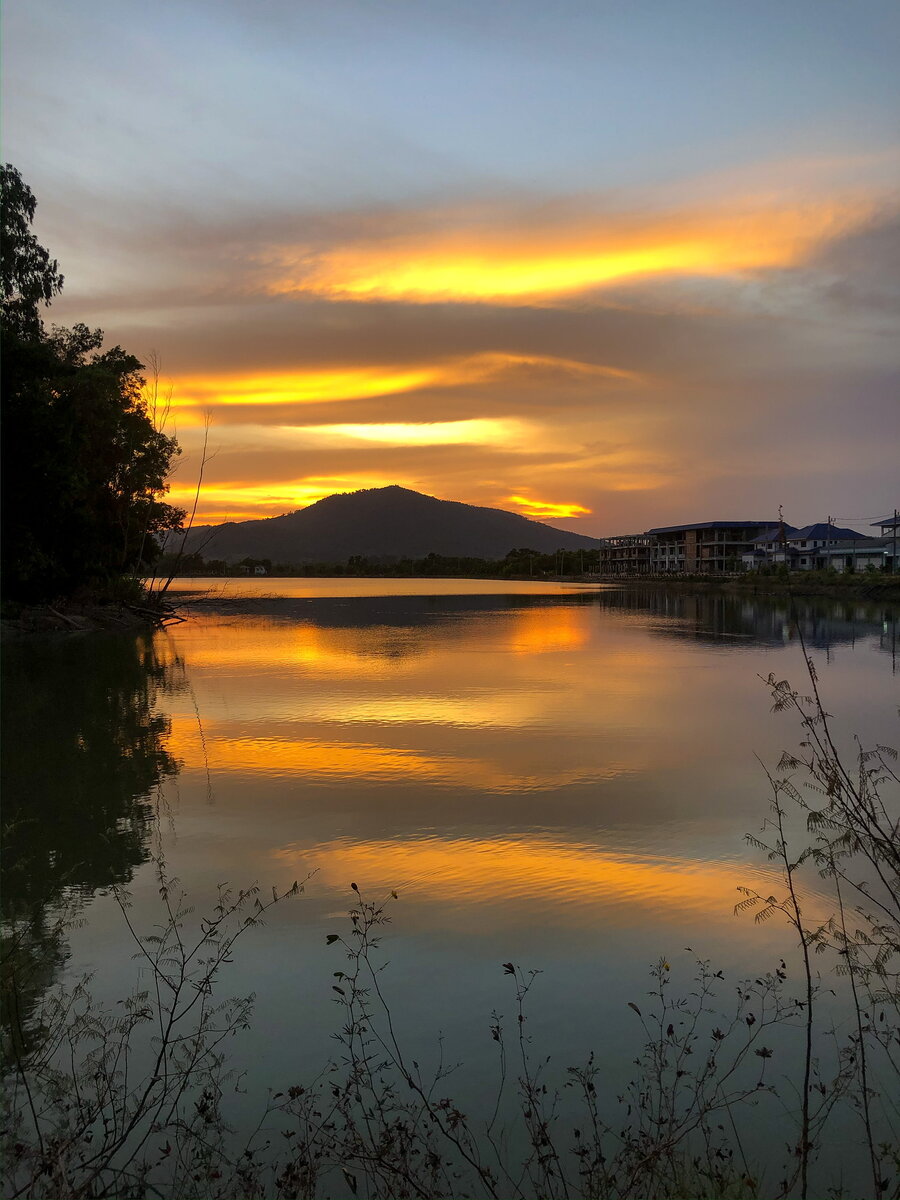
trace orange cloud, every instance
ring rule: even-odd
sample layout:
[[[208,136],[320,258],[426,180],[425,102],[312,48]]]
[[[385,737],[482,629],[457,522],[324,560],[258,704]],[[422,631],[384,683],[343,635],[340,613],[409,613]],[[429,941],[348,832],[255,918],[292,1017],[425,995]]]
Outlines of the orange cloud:
[[[655,276],[733,276],[768,268],[784,268],[800,262],[821,242],[857,224],[869,211],[868,207],[835,204],[654,217],[637,220],[614,215],[545,227],[481,228],[370,239],[314,253],[307,247],[275,251],[276,274],[263,285],[272,294],[313,294],[341,300],[400,300],[409,302],[482,301],[504,304],[524,304],[582,293],[611,284]]]
[[[356,491],[361,488],[382,487],[396,482],[392,478],[369,476],[363,478],[306,478],[282,481],[267,485],[236,483],[219,484],[204,482],[194,523],[253,520],[280,515],[305,507],[335,493]],[[176,485],[170,488],[166,500],[179,507],[189,509],[193,506],[197,484]]]
[[[515,505],[529,517],[539,519],[558,519],[575,517],[591,514],[592,510],[573,503],[557,503],[530,499],[516,495],[506,497],[507,502]]]
[[[257,406],[313,403],[371,398],[437,387],[455,387],[495,381],[511,371],[531,369],[561,371],[568,377],[586,381],[611,380],[628,383],[639,382],[637,373],[616,368],[549,356],[500,353],[483,353],[460,358],[412,366],[373,366],[313,368],[278,373],[181,376],[173,380],[173,407],[179,410],[224,405],[244,405]]]

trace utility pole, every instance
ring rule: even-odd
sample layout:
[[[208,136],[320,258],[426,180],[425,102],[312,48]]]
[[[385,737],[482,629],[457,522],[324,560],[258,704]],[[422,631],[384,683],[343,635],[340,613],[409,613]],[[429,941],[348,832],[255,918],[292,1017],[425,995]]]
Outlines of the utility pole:
[[[778,509],[779,518],[780,540],[785,566],[787,563],[787,542],[785,525],[783,515],[783,506],[779,504]]]
[[[897,553],[897,536],[898,510],[896,507],[893,513],[892,553],[891,574],[896,573],[897,567],[896,561]]]

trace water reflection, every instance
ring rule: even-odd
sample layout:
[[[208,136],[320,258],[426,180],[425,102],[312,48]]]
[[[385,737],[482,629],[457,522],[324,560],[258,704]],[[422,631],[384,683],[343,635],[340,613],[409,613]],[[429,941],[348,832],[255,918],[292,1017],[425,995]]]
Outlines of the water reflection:
[[[661,626],[656,632],[678,637],[693,636],[702,639],[725,636],[745,637],[765,645],[790,645],[798,642],[801,635],[808,648],[826,650],[869,640],[879,649],[896,655],[898,611],[894,605],[859,600],[837,600],[825,597],[750,596],[727,593],[694,594],[688,591],[669,591],[658,588],[636,588],[622,593],[601,595],[595,602],[613,608],[626,608],[664,617],[681,624]]]
[[[436,624],[445,627],[475,614],[518,612],[523,652],[532,652],[546,635],[546,609],[558,612],[555,639],[566,637],[567,614],[585,605],[620,614],[632,613],[657,636],[706,640],[734,636],[773,646],[795,644],[800,630],[809,647],[824,650],[871,639],[879,649],[896,656],[898,615],[897,605],[860,599],[838,600],[828,597],[788,597],[715,592],[702,593],[661,587],[635,586],[624,589],[609,584],[581,590],[572,585],[549,593],[518,591],[528,585],[495,581],[304,580],[302,589],[290,588],[297,580],[264,580],[269,594],[260,594],[261,581],[231,580],[229,595],[212,594],[205,605],[220,616],[231,613],[236,621],[249,614],[281,621],[306,622],[315,628],[383,629],[381,652],[387,657],[414,652],[423,642],[408,635]],[[440,594],[441,586],[467,584],[488,587],[484,594]],[[391,594],[391,585],[402,587],[418,583],[432,588],[436,594]],[[333,584],[369,584],[362,594],[333,594]],[[204,602],[193,600],[197,612],[204,612]],[[287,584],[285,595],[270,594]],[[317,652],[313,643],[307,650],[313,658]]]
[[[704,721],[728,734],[730,720],[721,703],[742,693],[738,675],[753,677],[743,663],[711,689],[690,686],[686,709],[684,672],[698,667],[691,645],[728,653],[789,643],[798,635],[784,606],[729,596],[652,591],[600,592],[544,597],[359,597],[330,600],[250,601],[248,612],[210,615],[190,643],[190,665],[204,702],[204,741],[213,769],[223,772],[362,785],[419,781],[434,787],[465,787],[491,793],[552,790],[693,761],[697,754],[691,735]],[[797,616],[809,650],[863,642],[878,646],[884,615],[860,605],[843,607],[807,601],[798,605]],[[173,735],[180,756],[195,762],[202,743],[192,712],[176,711]],[[209,695],[211,681],[229,692],[227,710]]]
[[[148,856],[147,844],[155,811],[152,795],[162,780],[177,773],[177,761],[167,746],[170,719],[158,710],[158,696],[183,686],[183,666],[163,640],[97,635],[24,639],[5,648],[3,665],[4,711],[2,908],[5,1030],[9,1034],[12,1022],[27,1028],[30,1012],[66,957],[65,927],[58,919],[63,908],[77,906],[96,890],[128,882]]]
[[[461,915],[461,929],[470,928],[470,908],[490,906],[496,920],[520,920],[524,909],[540,912],[540,922],[569,929],[595,927],[613,913],[617,926],[682,922],[687,913],[695,919],[731,923],[736,877],[732,864],[635,853],[544,835],[509,837],[500,835],[488,838],[451,836],[359,841],[346,838],[316,846],[316,868],[322,882],[340,891],[351,876],[368,895],[379,895],[388,879],[395,880],[419,910],[416,921],[434,919],[433,907],[421,912],[423,904]],[[309,848],[300,844],[281,847],[274,854],[276,862],[295,874],[308,868]]]
[[[144,872],[158,784],[178,771],[177,836],[156,830],[186,891],[203,903],[219,881],[286,883],[315,870],[305,903],[283,914],[294,938],[309,937],[311,923],[332,918],[351,879],[374,891],[399,886],[418,900],[404,911],[404,925],[459,939],[459,989],[474,987],[484,966],[476,943],[504,925],[508,956],[519,938],[532,963],[570,951],[581,962],[592,930],[623,931],[621,969],[656,952],[659,929],[673,945],[718,941],[743,958],[750,943],[781,934],[734,925],[735,885],[759,880],[742,857],[743,834],[757,828],[766,804],[755,751],[774,762],[796,732],[775,726],[758,674],[793,675],[801,664],[787,607],[779,601],[646,589],[534,594],[439,594],[391,595],[384,580],[381,594],[329,596],[323,580],[320,594],[268,599],[250,595],[199,609],[188,623],[153,640],[76,638],[13,645],[7,653],[5,928],[28,931],[21,962],[34,998],[57,970],[66,948],[51,919],[62,900],[132,879],[145,927],[156,920],[156,887]],[[860,730],[890,743],[877,717],[891,686],[888,636],[896,614],[871,606],[804,599],[796,608],[808,649],[832,659],[828,698],[860,715]],[[130,953],[102,901],[89,911],[94,932],[104,920],[103,937],[72,933],[78,964],[97,966],[104,954]],[[284,928],[272,933],[263,969],[273,996],[295,994]]]
[[[476,909],[485,925],[519,920],[526,926],[692,922],[704,912],[730,929],[736,885],[749,881],[742,836],[757,827],[765,808],[755,751],[776,760],[796,731],[775,729],[759,674],[803,669],[786,606],[738,596],[605,589],[552,595],[411,595],[234,597],[173,634],[183,649],[203,721],[202,736],[191,703],[172,704],[172,745],[186,765],[184,796],[197,795],[208,767],[216,796],[216,827],[197,813],[193,853],[207,878],[279,878],[317,871],[311,890],[336,895],[353,878],[371,888],[410,887],[444,930],[466,927]],[[810,651],[880,647],[885,614],[873,607],[807,600],[796,607]],[[840,701],[877,701],[866,665],[841,655]],[[788,650],[777,665],[765,656]]]

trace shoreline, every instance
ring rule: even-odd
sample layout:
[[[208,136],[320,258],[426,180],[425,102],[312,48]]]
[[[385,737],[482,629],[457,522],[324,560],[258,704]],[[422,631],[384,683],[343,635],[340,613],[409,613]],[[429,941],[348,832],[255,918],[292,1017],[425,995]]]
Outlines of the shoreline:
[[[887,578],[862,578],[848,582],[772,578],[670,578],[635,576],[560,576],[539,581],[525,576],[493,576],[471,575],[451,578],[497,582],[563,583],[634,591],[639,589],[704,595],[719,594],[752,598],[788,599],[795,597],[900,605],[900,576]],[[233,609],[237,601],[247,602],[251,597],[208,597],[201,594],[179,593],[176,585],[172,590],[170,606],[157,610],[139,605],[89,601],[17,606],[0,618],[0,639],[5,640],[40,634],[80,634],[100,632],[138,632],[155,630],[190,618],[191,609],[208,610],[212,608]],[[436,576],[381,576],[335,577],[335,578],[410,579],[430,579]],[[281,578],[325,579],[331,576],[270,576],[271,581]],[[232,579],[243,580],[245,576],[221,576],[222,583]],[[254,599],[278,600],[277,596]]]
[[[783,597],[802,596],[900,603],[900,576],[857,576],[845,582],[842,577],[826,580],[793,576],[788,580],[771,577],[664,577],[660,576],[560,575],[538,579],[525,575],[459,575],[447,576],[425,575],[292,575],[261,576],[258,581],[335,579],[348,580],[359,579],[408,580],[453,579],[500,583],[565,584],[627,589],[645,588],[704,594],[721,593],[737,595]],[[249,577],[242,575],[184,576],[173,579],[171,597],[179,608],[189,593],[179,592],[177,584],[179,580],[213,579],[225,584],[233,580],[244,580]]]
[[[173,610],[168,608],[158,610],[134,604],[116,603],[99,603],[95,601],[68,601],[55,604],[9,605],[0,620],[0,640],[23,638],[38,634],[66,634],[70,635],[102,632],[137,633],[161,629],[170,622],[184,620]]]
[[[632,576],[618,579],[610,577],[598,578],[596,582],[611,583],[627,588],[643,587],[703,593],[724,593],[732,595],[779,597],[821,597],[833,599],[863,600],[867,602],[885,601],[900,604],[900,577],[867,579],[863,578],[849,583],[792,578],[786,581],[771,577],[766,577],[749,580],[743,578],[709,579],[668,579],[657,577]]]

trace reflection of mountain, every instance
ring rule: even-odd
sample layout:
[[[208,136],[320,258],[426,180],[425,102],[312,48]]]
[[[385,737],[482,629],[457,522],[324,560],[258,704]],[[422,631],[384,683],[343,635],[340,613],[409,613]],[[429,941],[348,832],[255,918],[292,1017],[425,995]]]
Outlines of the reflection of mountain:
[[[862,601],[845,602],[825,597],[800,597],[791,603],[782,597],[749,597],[725,593],[697,593],[656,588],[631,587],[544,595],[400,595],[298,598],[284,597],[229,596],[226,600],[212,598],[208,606],[236,616],[244,613],[290,621],[300,621],[324,629],[384,629],[383,652],[387,656],[417,653],[428,626],[440,625],[443,629],[472,616],[551,608],[571,610],[576,606],[594,606],[614,611],[662,617],[662,621],[650,629],[654,635],[686,639],[700,639],[727,649],[730,636],[766,645],[782,645],[797,641],[797,622],[809,648],[823,649],[868,638],[890,650],[892,628],[896,639],[897,611],[889,606]],[[422,631],[419,639],[386,636],[388,630]],[[206,606],[201,600],[193,604],[201,613]]]
[[[274,518],[198,528],[191,532],[186,548],[189,553],[201,550],[206,557],[237,561],[245,557],[267,558],[281,563],[342,562],[353,556],[401,558],[420,558],[429,554],[496,559],[519,547],[544,553],[598,547],[598,540],[565,531],[501,510],[436,499],[398,486],[393,486],[330,496],[302,510]]]
[[[165,776],[174,774],[178,767],[166,747],[170,721],[154,710],[158,689],[172,687],[181,663],[164,661],[148,639],[93,634],[85,637],[28,639],[5,648],[3,667],[5,709],[4,716],[2,905],[5,983],[15,974],[19,1005],[31,1006],[65,955],[62,933],[54,921],[61,904],[113,884],[127,882],[147,854],[148,825],[154,813],[149,795]]]

